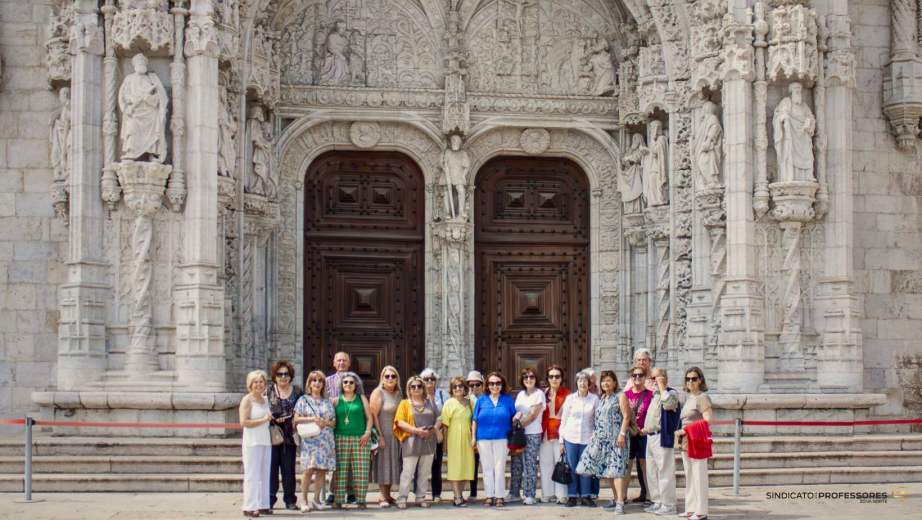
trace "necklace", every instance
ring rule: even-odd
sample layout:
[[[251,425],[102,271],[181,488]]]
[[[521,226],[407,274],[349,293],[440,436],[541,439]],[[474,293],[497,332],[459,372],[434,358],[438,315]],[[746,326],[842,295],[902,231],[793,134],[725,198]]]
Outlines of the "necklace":
[[[340,398],[346,403],[346,417],[344,421],[344,424],[348,425],[350,421],[349,417],[351,413],[355,399],[355,396],[353,396],[352,400],[348,401],[343,397]]]
[[[411,401],[413,408],[416,413],[423,413],[425,409],[426,404],[425,400],[422,405],[418,406],[417,406],[415,402]]]

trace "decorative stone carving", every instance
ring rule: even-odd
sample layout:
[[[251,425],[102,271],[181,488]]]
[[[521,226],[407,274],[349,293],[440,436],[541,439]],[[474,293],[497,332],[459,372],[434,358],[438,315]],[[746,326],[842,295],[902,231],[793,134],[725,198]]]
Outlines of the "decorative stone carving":
[[[46,65],[48,69],[48,80],[50,85],[60,81],[71,81],[71,59],[69,50],[70,34],[70,27],[73,23],[73,4],[65,0],[56,0],[51,9],[47,29],[49,38],[45,43],[47,53],[46,60]]]
[[[596,33],[584,43],[579,85],[581,94],[596,96],[610,95],[615,89],[615,72],[611,54],[609,52],[609,43]]]
[[[277,198],[277,188],[272,176],[274,162],[274,155],[270,141],[271,135],[262,107],[256,106],[251,109],[250,118],[247,123],[247,133],[248,141],[252,147],[252,166],[251,175],[247,176],[246,193],[273,199]]]
[[[165,188],[166,181],[173,167],[153,162],[139,162],[127,160],[114,165],[120,183],[124,190],[125,204],[135,215],[134,231],[131,242],[134,254],[134,264],[131,276],[132,301],[130,315],[130,339],[125,366],[125,372],[143,375],[158,370],[159,364],[154,349],[152,333],[153,312],[151,302],[151,291],[152,275],[151,252],[153,237],[153,225],[151,219],[160,207]]]
[[[647,207],[661,206],[669,203],[668,186],[668,164],[667,155],[669,147],[667,140],[662,130],[662,123],[655,120],[649,123],[650,139],[649,153],[645,156],[643,164],[643,193]]]
[[[697,190],[717,188],[721,185],[722,145],[722,127],[717,112],[717,105],[710,101],[706,101],[701,110],[702,115],[699,124],[694,146],[695,164],[694,172]]]
[[[814,165],[813,142],[812,138],[816,128],[816,121],[810,109],[803,101],[803,86],[799,83],[794,81],[789,87],[790,95],[782,100],[776,107],[773,120],[774,142],[778,167],[778,180],[782,182],[793,181],[814,181]]]
[[[721,70],[722,63],[720,52],[723,46],[723,34],[721,30],[721,21],[727,10],[727,2],[723,0],[702,0],[698,1],[686,0],[690,7],[693,21],[690,25],[691,34],[690,43],[690,48],[694,62],[694,66],[692,70],[692,88],[698,91],[707,88],[714,90],[718,89],[722,71]]]
[[[546,151],[550,143],[550,136],[547,130],[538,128],[533,128],[524,130],[521,135],[520,144],[523,150],[532,155],[540,154]]]
[[[817,10],[798,4],[793,5],[781,5],[774,8],[771,14],[771,28],[768,51],[767,75],[773,82],[781,75],[793,80],[812,81],[816,79],[818,54],[817,49]]]
[[[217,29],[214,23],[210,19],[202,23],[194,16],[185,30],[184,55],[188,58],[200,55],[205,55],[211,57],[218,57],[220,52],[217,40]]]
[[[142,160],[149,156],[154,161],[162,163],[166,160],[167,146],[165,130],[168,99],[163,85],[155,73],[147,71],[148,60],[143,54],[139,53],[132,58],[134,72],[126,77],[119,91],[118,103],[122,115],[121,138],[122,160]]]
[[[378,124],[374,122],[356,122],[351,125],[350,132],[350,139],[355,146],[362,149],[367,149],[375,147],[380,140],[381,136],[380,128]]]
[[[768,86],[765,73],[765,54],[768,44],[765,40],[769,30],[769,26],[766,16],[766,2],[759,2],[755,4],[754,14],[755,52],[756,78],[753,86],[755,99],[755,132],[756,166],[752,204],[756,217],[761,218],[769,211],[769,202],[767,154],[768,146],[767,119],[767,106]]]
[[[229,102],[228,87],[225,85],[220,88],[220,103],[218,117],[219,132],[218,133],[218,175],[227,178],[235,178],[237,156],[236,141],[236,135],[238,130],[238,126],[233,115],[239,109],[236,105]]]
[[[919,58],[917,50],[919,30],[918,3],[914,0],[892,0],[891,5],[891,23],[892,27],[890,59],[885,67],[883,80],[884,102],[884,112],[890,121],[891,131],[896,135],[898,146],[905,151],[915,149],[916,136],[920,133],[919,123],[922,116],[922,62]],[[838,61],[828,62],[837,66],[848,58],[840,56]]]
[[[471,267],[467,261],[470,241],[473,235],[473,225],[469,223],[448,222],[437,223],[433,228],[433,246],[440,251],[439,256],[443,257],[442,272],[438,274],[443,281],[442,306],[442,328],[441,355],[435,357],[440,368],[451,373],[459,372],[472,361],[472,349],[466,345],[469,334],[469,320],[465,303],[467,295],[466,290],[469,286],[466,282]]]
[[[167,0],[123,0],[119,2],[121,10],[115,13],[112,31],[112,43],[118,48],[125,51],[138,50],[148,51],[155,53],[162,48],[168,53],[173,52],[174,28],[173,18],[168,11],[169,7]]]
[[[641,134],[637,133],[632,136],[631,146],[628,152],[622,156],[622,165],[619,178],[619,185],[625,214],[636,214],[641,213],[643,206],[643,164],[649,151]]]
[[[278,69],[278,54],[275,50],[279,36],[276,32],[268,30],[265,25],[266,20],[259,20],[254,26],[251,43],[250,70],[246,85],[247,90],[251,92],[254,97],[263,103],[270,109],[275,107],[278,102],[280,86],[279,85],[280,77]]]
[[[66,181],[69,176],[70,170],[69,157],[71,145],[71,110],[70,87],[63,87],[59,92],[60,108],[53,113],[50,123],[51,160],[55,181]]]
[[[467,221],[467,209],[466,200],[467,188],[471,165],[470,154],[465,150],[461,150],[462,138],[458,135],[451,135],[450,140],[450,148],[445,150],[442,169],[443,173],[442,185],[444,192],[446,211],[447,216],[453,220]]]

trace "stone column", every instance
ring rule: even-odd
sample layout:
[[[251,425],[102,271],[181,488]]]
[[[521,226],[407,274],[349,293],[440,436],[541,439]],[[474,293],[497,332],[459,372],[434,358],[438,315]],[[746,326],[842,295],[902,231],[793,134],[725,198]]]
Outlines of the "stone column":
[[[441,303],[442,331],[441,352],[433,357],[442,373],[459,374],[474,366],[473,345],[468,341],[474,317],[468,315],[469,309],[466,303],[471,296],[465,293],[474,286],[469,283],[471,268],[469,261],[470,243],[473,239],[473,223],[450,220],[433,225],[433,236],[437,239],[434,247],[440,249],[441,265],[441,285],[443,289]]]
[[[913,148],[920,131],[919,122],[922,115],[922,61],[918,54],[918,0],[891,0],[891,45],[890,60],[886,63],[883,80],[884,100],[884,111],[890,120],[892,133],[896,134],[898,146],[906,151]],[[848,16],[837,11],[847,11],[846,6],[830,6],[836,13],[829,17]]]
[[[723,97],[726,152],[725,170],[727,229],[727,251],[726,292],[720,303],[721,330],[718,341],[719,387],[721,392],[738,393],[756,392],[764,378],[764,322],[762,298],[758,295],[754,256],[754,216],[752,202],[754,184],[753,121],[753,92],[751,83],[754,79],[751,13],[747,13],[745,0],[733,0],[732,20],[725,24],[724,71]]]
[[[652,268],[649,272],[652,295],[654,302],[652,308],[653,315],[649,321],[657,325],[648,332],[653,341],[648,342],[648,347],[653,353],[657,363],[665,365],[668,358],[669,334],[671,319],[671,268],[670,241],[672,228],[670,220],[670,205],[646,208],[645,215],[648,225],[646,231],[652,245],[651,249],[652,257],[648,263]]]
[[[186,143],[185,168],[188,192],[185,208],[185,259],[180,268],[182,281],[175,287],[177,311],[177,326],[176,369],[178,382],[203,391],[225,390],[225,364],[223,318],[224,295],[218,279],[218,214],[217,159],[219,94],[218,83],[218,47],[213,16],[213,3],[209,0],[192,0],[190,10],[190,20],[185,32],[185,52],[188,78],[186,90]]]
[[[853,246],[853,193],[851,152],[852,147],[852,90],[854,85],[855,59],[849,47],[848,17],[846,7],[837,5],[827,17],[827,26],[829,30],[829,49],[826,56],[826,109],[825,114],[828,143],[826,162],[829,197],[829,211],[826,217],[826,233],[825,276],[818,285],[818,295],[815,300],[819,314],[825,319],[817,359],[817,382],[822,391],[861,392],[863,388],[863,342],[860,328],[858,300],[854,293]]]
[[[86,383],[100,380],[107,367],[105,338],[106,310],[107,301],[111,296],[111,287],[105,282],[109,267],[104,261],[102,249],[105,214],[101,192],[100,173],[103,169],[101,82],[103,76],[102,61],[104,46],[96,0],[78,0],[75,5],[74,24],[71,29],[70,48],[72,64],[72,144],[71,153],[68,281],[61,287],[61,314],[59,330],[58,387],[62,390],[72,390]]]

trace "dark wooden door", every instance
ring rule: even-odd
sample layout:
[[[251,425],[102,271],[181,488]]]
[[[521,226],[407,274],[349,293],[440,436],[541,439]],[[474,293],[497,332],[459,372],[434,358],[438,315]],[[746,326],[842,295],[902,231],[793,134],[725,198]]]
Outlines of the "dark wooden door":
[[[331,152],[316,158],[306,175],[305,246],[305,373],[317,367],[330,374],[334,354],[342,350],[352,357],[352,368],[363,380],[367,395],[376,384],[383,365],[395,365],[403,376],[421,369],[424,363],[424,182],[420,169],[408,158],[397,153]]]
[[[508,157],[491,160],[478,172],[475,199],[476,212],[475,249],[476,290],[479,308],[476,317],[477,342],[479,369],[500,371],[511,380],[517,380],[520,369],[528,366],[536,368],[541,375],[549,365],[559,364],[565,367],[569,379],[580,369],[590,364],[589,341],[589,206],[587,181],[579,166],[565,159]]]

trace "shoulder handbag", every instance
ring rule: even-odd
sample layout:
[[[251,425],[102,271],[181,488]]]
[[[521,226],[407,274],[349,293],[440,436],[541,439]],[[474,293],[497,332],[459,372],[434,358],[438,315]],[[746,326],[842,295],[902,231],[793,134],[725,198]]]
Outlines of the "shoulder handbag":
[[[299,423],[297,426],[297,432],[301,439],[306,439],[318,436],[321,432],[321,427],[316,423],[311,422],[309,423]],[[306,402],[314,415],[319,416],[311,404],[307,400]]]
[[[511,450],[520,450],[526,448],[527,442],[524,428],[519,420],[515,420],[511,431],[507,434],[508,444],[508,448]]]
[[[568,465],[565,454],[561,454],[555,465],[552,475],[552,481],[560,484],[567,485],[572,482],[572,477],[569,465]]]
[[[649,392],[645,389],[638,400],[636,407],[632,409],[632,416],[630,420],[629,427],[629,434],[632,436],[636,436],[640,434],[640,428],[637,423],[636,418],[637,414],[645,399],[646,393]]]

